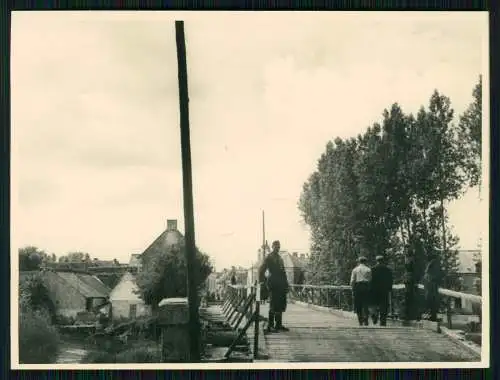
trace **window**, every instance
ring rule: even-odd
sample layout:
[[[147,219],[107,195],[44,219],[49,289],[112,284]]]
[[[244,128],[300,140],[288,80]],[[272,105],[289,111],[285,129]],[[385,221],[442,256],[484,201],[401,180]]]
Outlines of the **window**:
[[[130,306],[129,313],[129,317],[132,318],[136,318],[137,314],[137,305],[135,304],[131,304]]]

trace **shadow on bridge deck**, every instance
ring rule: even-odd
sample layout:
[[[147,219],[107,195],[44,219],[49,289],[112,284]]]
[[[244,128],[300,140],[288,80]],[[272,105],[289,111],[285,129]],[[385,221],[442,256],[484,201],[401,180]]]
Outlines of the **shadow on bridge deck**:
[[[270,361],[275,362],[466,362],[481,361],[479,356],[448,337],[429,330],[412,327],[381,327],[375,326],[359,327],[356,319],[339,316],[327,312],[315,310],[291,302],[283,316],[283,324],[290,328],[290,332],[269,334],[265,336],[265,340]],[[264,304],[261,308],[262,315],[267,317],[268,305]]]

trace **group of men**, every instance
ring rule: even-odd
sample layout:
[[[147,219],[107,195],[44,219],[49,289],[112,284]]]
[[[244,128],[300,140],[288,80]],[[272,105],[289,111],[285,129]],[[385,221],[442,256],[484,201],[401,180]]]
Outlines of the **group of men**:
[[[366,256],[358,259],[359,264],[352,271],[350,283],[353,291],[354,301],[354,308],[357,315],[359,324],[363,326],[368,326],[370,308],[374,325],[380,320],[380,326],[386,326],[387,318],[390,297],[393,283],[393,274],[390,268],[385,265],[383,256],[376,256],[376,266],[368,268]],[[443,276],[441,266],[438,256],[435,252],[431,252],[428,256],[429,260],[423,277],[425,301],[424,310],[428,310],[430,321],[438,321],[438,313],[440,305],[439,289]],[[410,319],[414,317],[419,318],[418,302],[415,297],[416,283],[413,277],[413,262],[410,260],[406,265],[407,272],[411,276],[405,280],[405,308],[404,317]]]
[[[360,326],[367,326],[369,321],[370,307],[371,311],[373,324],[377,324],[380,319],[380,326],[386,326],[389,304],[389,299],[393,283],[393,274],[390,268],[385,265],[383,256],[376,256],[376,265],[371,268],[367,265],[367,257],[361,257],[357,260],[359,264],[352,270],[350,284],[353,290],[354,304],[354,308],[357,315]]]
[[[367,257],[358,258],[358,265],[352,270],[350,284],[352,288],[354,299],[354,307],[360,326],[368,326],[370,315],[374,325],[380,321],[380,326],[386,326],[389,306],[389,301],[393,283],[393,272],[386,264],[383,256],[376,256],[376,264],[371,269],[367,264]],[[275,240],[272,244],[272,251],[264,259],[259,271],[259,280],[262,299],[269,299],[269,313],[266,333],[289,331],[289,329],[283,326],[282,314],[286,311],[289,286],[283,260],[280,255],[280,242]],[[430,260],[427,266],[425,277],[426,299],[430,310],[431,320],[436,320],[439,306],[438,287],[441,277],[439,260],[436,255],[431,255]]]

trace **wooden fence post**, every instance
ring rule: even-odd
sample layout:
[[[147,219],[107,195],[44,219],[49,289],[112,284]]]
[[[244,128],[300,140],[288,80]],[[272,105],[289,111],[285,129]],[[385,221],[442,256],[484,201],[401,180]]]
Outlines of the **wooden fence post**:
[[[259,334],[260,311],[260,297],[261,299],[260,290],[260,286],[256,285],[255,304],[255,312],[253,313],[254,319],[254,359],[258,359]]]

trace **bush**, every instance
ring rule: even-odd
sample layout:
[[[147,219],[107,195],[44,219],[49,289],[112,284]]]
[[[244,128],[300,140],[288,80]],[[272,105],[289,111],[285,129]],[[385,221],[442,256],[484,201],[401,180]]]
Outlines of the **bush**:
[[[36,311],[26,310],[20,312],[19,331],[19,361],[23,364],[37,364],[54,363],[59,351],[60,338],[57,330],[50,322],[49,318],[45,315]]]
[[[71,316],[57,315],[55,319],[55,324],[60,325],[71,325],[75,324],[76,321],[74,317]]]
[[[34,273],[22,279],[19,285],[19,302],[21,310],[25,311],[36,310],[34,311],[45,310],[49,312],[52,319],[55,323],[56,312],[55,306],[44,283],[41,273]]]

